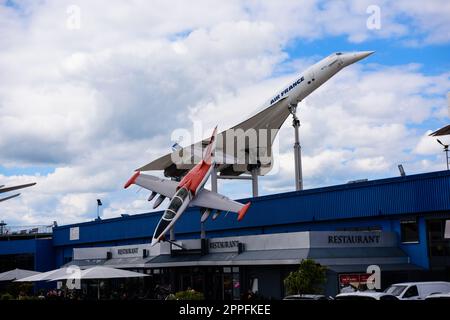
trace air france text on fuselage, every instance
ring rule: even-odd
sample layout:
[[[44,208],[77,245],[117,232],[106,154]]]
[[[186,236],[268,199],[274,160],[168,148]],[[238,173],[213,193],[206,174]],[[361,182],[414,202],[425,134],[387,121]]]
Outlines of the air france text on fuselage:
[[[304,81],[304,77],[303,76],[300,78],[288,87],[285,89],[272,99],[271,100],[270,104],[272,105],[273,104],[282,98],[289,92],[303,81]]]

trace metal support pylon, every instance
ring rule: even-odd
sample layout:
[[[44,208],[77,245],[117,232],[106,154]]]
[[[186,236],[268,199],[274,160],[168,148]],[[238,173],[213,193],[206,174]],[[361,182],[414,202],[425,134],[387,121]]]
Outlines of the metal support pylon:
[[[290,105],[289,110],[293,118],[292,124],[294,128],[295,138],[294,148],[295,182],[296,190],[303,190],[302,168],[301,153],[301,148],[299,135],[300,121],[296,114],[297,105]]]

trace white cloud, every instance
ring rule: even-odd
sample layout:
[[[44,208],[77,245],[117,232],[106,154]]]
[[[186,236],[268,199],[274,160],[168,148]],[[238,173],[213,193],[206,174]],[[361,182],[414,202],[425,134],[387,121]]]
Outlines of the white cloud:
[[[448,136],[436,137],[429,136],[429,134],[433,131],[429,130],[421,136],[416,146],[414,147],[413,152],[419,155],[435,155],[439,153],[439,151],[443,151],[443,148],[437,141],[438,138],[442,143],[446,144],[450,143]]]
[[[37,180],[37,186],[24,190],[22,197],[2,203],[2,218],[15,223],[29,224],[59,222],[74,222],[95,217],[95,198],[102,197],[105,217],[148,210],[147,192],[122,191],[123,183],[134,169],[170,149],[170,131],[180,127],[191,127],[187,120],[202,119],[205,128],[219,123],[224,130],[255,111],[273,92],[294,77],[293,70],[300,70],[318,57],[305,57],[301,60],[287,60],[286,48],[299,38],[305,46],[309,41],[329,36],[345,36],[353,43],[369,39],[392,37],[407,41],[411,30],[398,19],[406,15],[415,24],[420,44],[448,42],[448,5],[442,2],[428,2],[422,11],[418,4],[378,2],[382,10],[382,28],[378,31],[366,30],[366,7],[374,1],[358,1],[325,3],[316,1],[206,1],[144,1],[122,2],[100,1],[76,1],[81,10],[81,29],[72,31],[66,27],[68,1],[25,1],[12,6],[0,5],[0,125],[2,129],[0,163],[7,168],[50,166],[55,169],[49,174],[0,176],[0,183],[7,185]],[[423,134],[410,126],[430,118],[441,119],[446,116],[445,104],[440,97],[450,86],[449,74],[427,76],[420,72],[420,65],[397,67],[348,68],[306,100],[301,107],[305,185],[314,186],[341,182],[356,175],[385,175],[400,161],[410,164],[415,171],[433,167],[438,160],[426,148],[415,144]],[[280,134],[280,173],[260,180],[265,193],[292,189],[292,130],[287,123]],[[223,189],[234,197],[250,194],[246,185],[223,182]],[[407,151],[415,149],[422,158],[416,159]],[[288,74],[273,78],[274,70]]]

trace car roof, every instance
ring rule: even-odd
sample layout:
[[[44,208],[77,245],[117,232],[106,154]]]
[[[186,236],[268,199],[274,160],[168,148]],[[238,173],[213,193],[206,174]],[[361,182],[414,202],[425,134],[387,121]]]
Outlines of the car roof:
[[[450,282],[440,281],[429,281],[425,282],[411,282],[397,283],[390,285],[393,286],[400,286],[400,285],[404,286],[415,285],[432,284],[446,284],[450,285]]]
[[[378,297],[386,295],[390,295],[383,292],[367,291],[354,291],[356,292],[341,293],[337,295],[337,297],[342,296],[363,296]]]
[[[324,295],[316,294],[297,294],[293,295],[289,295],[284,298],[295,298],[293,297],[300,298],[316,298],[325,297]]]
[[[450,297],[450,293],[434,293],[426,297],[428,298],[433,297],[431,298],[446,297]]]

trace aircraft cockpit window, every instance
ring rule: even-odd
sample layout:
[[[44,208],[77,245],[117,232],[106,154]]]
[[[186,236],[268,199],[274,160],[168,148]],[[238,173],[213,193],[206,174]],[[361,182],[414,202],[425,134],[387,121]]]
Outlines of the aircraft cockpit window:
[[[337,52],[336,55],[342,55],[342,52]]]
[[[186,188],[181,188],[181,190],[180,188],[176,194],[176,196],[177,196],[184,200],[187,198],[188,194],[188,192]]]
[[[170,209],[166,209],[166,210],[163,217],[164,220],[169,220],[169,221],[173,219],[175,216],[177,214]]]
[[[169,209],[175,212],[177,212],[182,205],[183,203],[183,199],[182,201],[179,197],[175,196],[172,200],[168,208]]]

